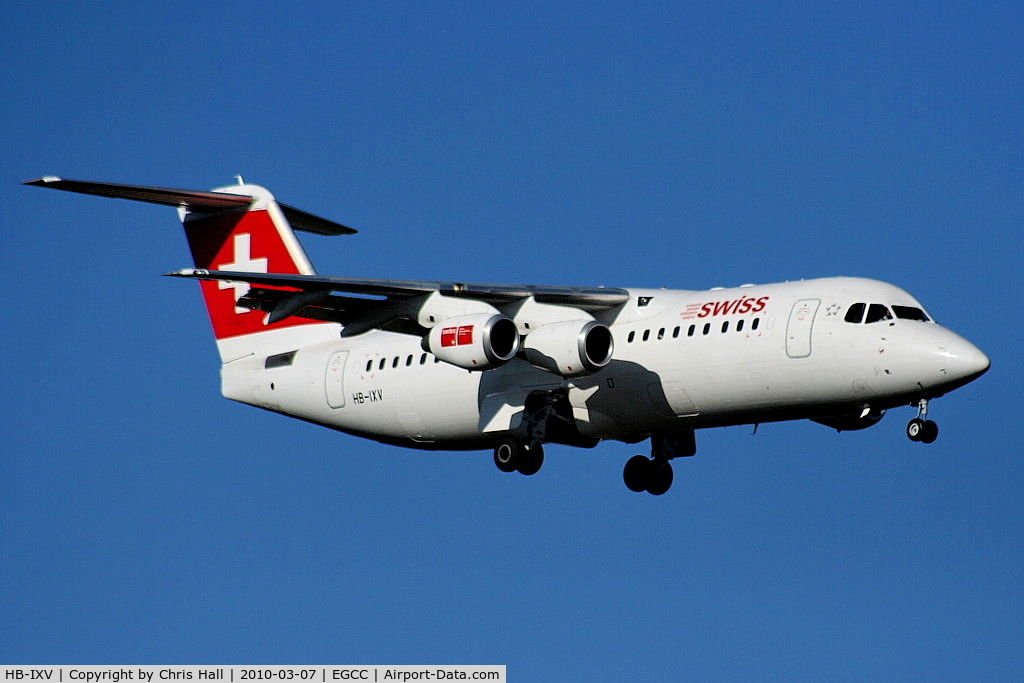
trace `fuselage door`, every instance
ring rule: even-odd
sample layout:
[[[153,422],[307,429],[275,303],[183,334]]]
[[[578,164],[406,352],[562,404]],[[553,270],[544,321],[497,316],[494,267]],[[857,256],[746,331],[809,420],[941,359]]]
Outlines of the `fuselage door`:
[[[805,358],[811,355],[811,344],[814,318],[820,305],[820,299],[802,299],[795,303],[791,312],[787,326],[786,349],[787,355],[791,358]]]
[[[334,353],[328,361],[325,380],[326,396],[327,402],[331,408],[341,408],[345,406],[345,398],[343,377],[347,358],[349,354],[348,350]]]

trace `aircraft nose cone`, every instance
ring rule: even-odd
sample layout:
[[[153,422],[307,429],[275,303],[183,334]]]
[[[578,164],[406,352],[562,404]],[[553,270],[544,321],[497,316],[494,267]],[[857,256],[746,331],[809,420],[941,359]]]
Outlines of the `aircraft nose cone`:
[[[948,376],[964,382],[969,382],[985,373],[990,368],[990,360],[981,350],[965,339],[959,338],[948,344],[942,354],[945,372]]]

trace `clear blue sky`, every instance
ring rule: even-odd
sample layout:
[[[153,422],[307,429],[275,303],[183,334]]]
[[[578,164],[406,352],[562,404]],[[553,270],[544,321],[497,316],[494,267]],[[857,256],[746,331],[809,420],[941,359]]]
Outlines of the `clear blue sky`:
[[[621,3],[185,3],[15,3],[6,8],[0,52],[0,174],[4,376],[0,400],[0,662],[13,663],[505,663],[511,680],[670,680],[680,678],[1020,678],[1024,673],[1024,472],[1021,456],[1021,218],[1024,214],[1024,8],[1018,3],[783,3]],[[23,188],[19,182],[43,175],[195,188],[229,184],[236,173],[270,188],[283,201],[360,229],[356,237],[303,239],[323,274],[547,284],[698,288],[833,275],[863,275],[911,290],[938,320],[974,341],[994,362],[987,376],[931,405],[942,434],[933,446],[910,443],[902,433],[913,409],[894,410],[871,431],[841,434],[808,422],[701,431],[698,456],[677,464],[674,489],[661,499],[626,491],[621,465],[648,445],[603,444],[590,451],[553,446],[535,478],[499,474],[488,453],[432,454],[378,445],[220,399],[217,357],[195,286],[157,274],[191,264],[172,209]]]

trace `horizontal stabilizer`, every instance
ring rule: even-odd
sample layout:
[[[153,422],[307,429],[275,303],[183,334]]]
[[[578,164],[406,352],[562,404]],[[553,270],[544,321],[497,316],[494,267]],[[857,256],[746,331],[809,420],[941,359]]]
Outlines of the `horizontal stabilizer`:
[[[222,192],[177,189],[64,179],[52,176],[47,176],[24,184],[86,194],[125,199],[182,208],[201,213],[248,207],[254,202],[250,195],[240,195]],[[292,228],[327,236],[349,234],[355,234],[355,230],[290,206],[278,203],[281,209]]]
[[[248,206],[252,203],[252,197],[215,192],[187,190],[61,179],[57,177],[48,176],[23,184],[63,190],[72,192],[145,202],[177,207],[184,207],[196,211],[225,209]]]

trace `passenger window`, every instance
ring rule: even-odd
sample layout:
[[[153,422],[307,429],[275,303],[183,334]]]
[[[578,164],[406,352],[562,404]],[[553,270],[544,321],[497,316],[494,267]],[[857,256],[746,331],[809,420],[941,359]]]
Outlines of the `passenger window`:
[[[751,330],[756,331],[759,327],[759,318],[755,318],[752,322]]]
[[[690,337],[694,336],[696,330],[696,326],[694,325],[690,325],[688,329],[687,336]]]
[[[868,309],[865,323],[868,324],[892,319],[892,316],[887,307],[880,304],[871,304]]]
[[[397,368],[399,363],[400,358],[399,357],[395,357],[392,364],[392,368]]]
[[[383,370],[385,366],[386,362],[386,359],[382,358],[381,358],[379,362],[378,367],[379,370]]]
[[[729,326],[729,321],[725,321],[722,325],[721,332],[724,333],[722,334],[727,333]]]
[[[366,366],[366,372],[370,372],[372,369],[373,360],[368,360]]]
[[[413,355],[409,354],[411,355],[408,355],[406,361],[406,365],[407,367],[412,365],[413,359]]]
[[[423,353],[420,358],[420,362],[419,360],[420,365],[424,365],[426,363],[427,359],[427,354]]]
[[[650,334],[650,330],[645,330],[642,336],[642,340],[645,342],[649,340]]]
[[[917,307],[899,306],[894,305],[892,308],[897,318],[902,319],[913,320],[925,322],[929,322],[930,320],[923,310]]]
[[[664,338],[665,332],[665,328],[660,328],[657,336],[658,340],[662,340]]]
[[[852,323],[858,324],[862,322],[866,305],[863,303],[855,303],[850,306],[845,316],[845,322]]]
[[[744,325],[745,320],[741,319],[737,322],[736,331],[738,332],[742,332]]]
[[[711,326],[710,323],[706,323],[703,329],[703,333],[704,335],[708,335],[710,331]]]
[[[678,338],[680,333],[680,327],[676,326],[673,331],[673,335],[672,333],[673,338]]]
[[[635,331],[630,331],[627,338],[627,343],[631,343],[634,341],[635,337]]]

